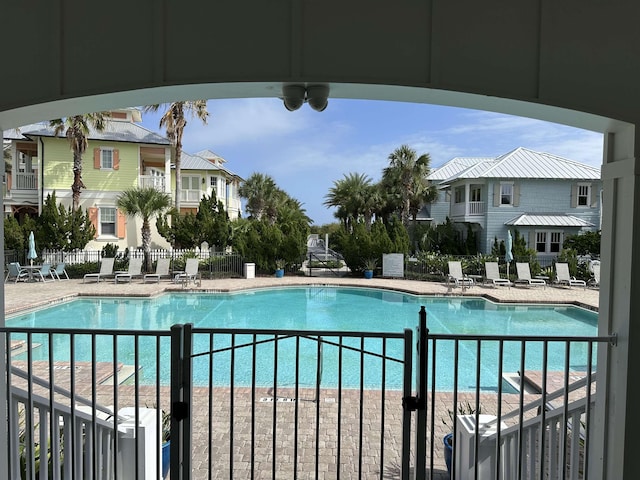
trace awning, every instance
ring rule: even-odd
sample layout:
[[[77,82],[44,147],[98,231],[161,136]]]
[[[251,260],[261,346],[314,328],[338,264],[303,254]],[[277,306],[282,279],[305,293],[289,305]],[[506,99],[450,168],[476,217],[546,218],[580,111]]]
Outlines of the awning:
[[[594,227],[595,225],[582,219],[571,215],[561,214],[522,214],[506,222],[505,225],[512,226],[534,226],[557,227]]]

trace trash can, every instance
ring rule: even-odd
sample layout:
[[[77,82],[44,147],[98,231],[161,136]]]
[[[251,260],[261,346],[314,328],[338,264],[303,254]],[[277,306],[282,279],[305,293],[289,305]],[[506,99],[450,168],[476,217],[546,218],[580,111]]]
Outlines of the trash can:
[[[475,470],[476,466],[475,457],[475,415],[456,415],[457,429],[456,445],[454,449],[455,465],[455,480],[476,479]],[[494,479],[496,475],[496,438],[497,428],[496,416],[479,414],[479,434],[478,457],[478,479]],[[501,428],[505,427],[504,423],[501,423]]]
[[[117,478],[125,480],[158,480],[159,476],[157,471],[160,435],[157,429],[156,416],[157,409],[143,408],[138,409],[139,417],[139,424],[137,429],[135,422],[135,408],[131,407],[119,409],[118,416],[123,419],[118,423],[118,453],[119,457]],[[138,471],[136,476],[136,440],[138,444]]]

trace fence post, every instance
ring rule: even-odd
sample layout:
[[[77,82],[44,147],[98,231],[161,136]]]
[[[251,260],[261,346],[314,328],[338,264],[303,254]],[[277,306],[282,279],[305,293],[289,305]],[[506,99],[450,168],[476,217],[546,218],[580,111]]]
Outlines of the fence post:
[[[191,360],[192,352],[192,324],[176,324],[171,327],[171,410],[170,479],[175,480],[191,480],[191,430],[192,414],[191,410],[192,388]]]
[[[428,330],[426,326],[426,309],[422,305],[419,312],[419,317],[416,369],[416,389],[417,393],[416,416],[416,444],[415,455],[414,478],[417,480],[424,480],[426,476],[426,446],[427,440],[426,429],[427,407],[427,379],[428,357]]]

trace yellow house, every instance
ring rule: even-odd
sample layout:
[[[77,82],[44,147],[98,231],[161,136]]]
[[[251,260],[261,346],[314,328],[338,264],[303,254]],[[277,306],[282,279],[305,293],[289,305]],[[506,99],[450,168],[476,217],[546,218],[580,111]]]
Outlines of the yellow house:
[[[175,187],[175,174],[172,163],[172,149],[168,139],[139,125],[141,115],[139,109],[129,108],[111,112],[111,117],[102,132],[90,131],[88,145],[82,161],[82,179],[85,186],[80,195],[80,207],[87,212],[96,229],[96,236],[85,248],[100,249],[107,243],[117,244],[120,249],[141,246],[140,221],[121,214],[116,205],[116,199],[122,191],[136,186],[153,187],[170,194],[172,198]],[[28,125],[17,130],[4,132],[4,145],[11,159],[5,171],[4,194],[5,215],[13,215],[19,219],[25,215],[36,216],[41,212],[43,203],[47,196],[55,191],[58,201],[66,206],[72,205],[73,159],[68,140],[63,135],[55,136],[53,128],[46,123]],[[228,207],[230,218],[238,218],[241,209],[238,188],[241,178],[224,168],[225,160],[206,150],[205,156],[182,154],[182,211],[196,210],[203,194],[209,195],[213,192]],[[152,221],[152,248],[168,248],[169,244],[157,232]]]

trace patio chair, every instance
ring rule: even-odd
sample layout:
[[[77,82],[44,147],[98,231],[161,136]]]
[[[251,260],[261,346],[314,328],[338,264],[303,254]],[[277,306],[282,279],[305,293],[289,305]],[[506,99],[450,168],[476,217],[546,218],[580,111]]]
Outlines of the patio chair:
[[[510,287],[512,284],[509,280],[500,277],[498,262],[485,262],[485,277],[484,284],[490,283],[494,286],[506,286]]]
[[[556,283],[562,285],[568,285],[569,287],[576,286],[581,286],[586,289],[586,283],[584,280],[580,280],[570,276],[569,268],[568,263],[561,263],[559,262],[555,264],[556,274]]]
[[[41,270],[34,270],[32,274],[35,279],[44,282],[49,281],[44,278],[50,276],[51,267],[50,263],[43,263],[41,268],[39,269]]]
[[[539,286],[546,287],[546,282],[544,279],[534,278],[531,277],[530,268],[528,263],[516,263],[516,267],[518,278],[514,283],[516,285]]]
[[[69,277],[65,269],[66,265],[66,263],[65,262],[61,262],[57,264],[55,268],[51,268],[49,274],[50,272],[50,275],[53,279],[62,280],[61,276],[64,275],[65,278],[66,276],[66,280],[69,280]]]
[[[157,260],[156,269],[155,273],[148,273],[144,275],[143,279],[143,283],[146,283],[147,279],[155,279],[157,284],[162,277],[170,277],[169,269],[170,269],[170,258],[161,258]]]
[[[196,283],[196,280],[200,280],[200,276],[198,271],[199,263],[199,259],[195,258],[189,258],[186,262],[185,271],[177,273],[174,277],[174,282],[177,283],[183,282],[183,285],[187,285],[191,282]]]
[[[101,278],[112,276],[113,274],[114,263],[115,259],[113,258],[102,258],[100,271],[97,273],[93,273],[85,274],[83,278],[83,284],[88,280],[95,279],[98,283]]]
[[[130,282],[134,277],[138,277],[142,276],[142,267],[143,257],[137,257],[135,258],[130,258],[129,262],[128,271],[124,272],[116,272],[114,280],[116,284],[120,281],[121,282]]]
[[[29,279],[29,272],[21,267],[18,262],[13,262],[8,264],[8,270],[7,274],[5,278],[5,283],[10,279],[15,279],[14,284],[21,280],[25,281]]]
[[[448,278],[449,281],[454,281],[456,286],[469,287],[473,286],[475,280],[463,274],[462,270],[462,266],[460,261],[449,261],[448,264],[449,271]]]

